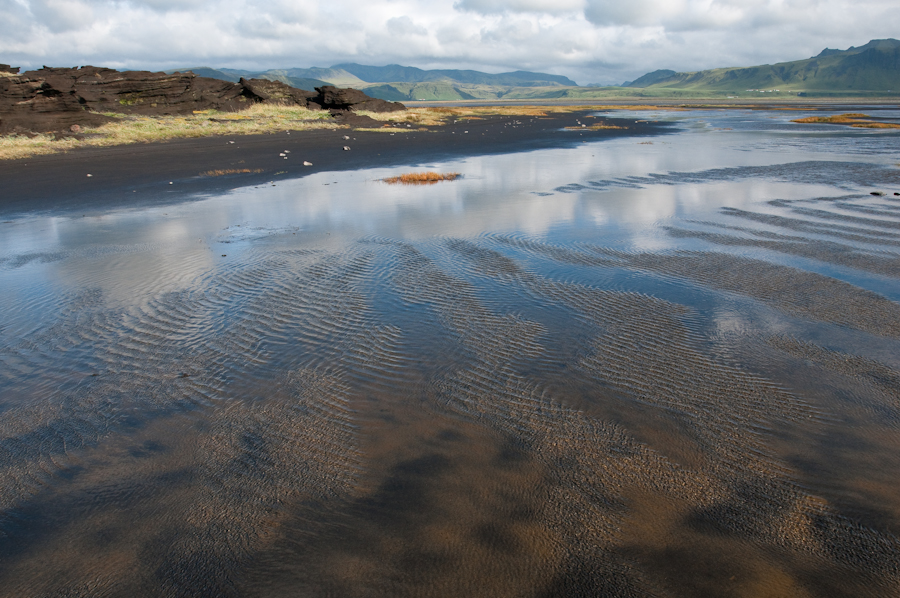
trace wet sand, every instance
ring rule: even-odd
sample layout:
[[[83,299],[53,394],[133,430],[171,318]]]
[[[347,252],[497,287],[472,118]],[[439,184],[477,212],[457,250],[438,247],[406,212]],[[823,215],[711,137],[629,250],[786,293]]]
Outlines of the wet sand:
[[[436,234],[343,233],[334,219],[323,229],[287,222],[245,232],[246,225],[195,234],[190,206],[163,223],[164,243],[145,248],[140,226],[128,244],[102,216],[81,246],[59,221],[52,225],[73,249],[0,255],[0,276],[21,291],[0,324],[0,538],[0,596],[899,596],[900,581],[900,305],[897,301],[900,200],[842,187],[853,173],[885,188],[898,180],[895,167],[820,160],[723,171],[712,166],[566,179],[539,176],[521,155],[524,192],[500,203],[511,184],[490,187],[471,174],[449,184],[404,191],[362,182],[346,193],[406,193],[423,201],[431,218],[454,223],[454,211],[486,223],[490,214],[563,206],[573,193],[583,194],[565,234],[496,225],[442,229]],[[733,189],[775,179],[835,185],[829,198],[803,191],[662,218],[653,242],[621,244],[615,235],[628,218],[587,228],[589,209],[651,195],[655,186],[684,188],[692,200],[701,186],[728,179]],[[284,193],[302,206],[328,181],[297,185]],[[622,151],[661,151],[634,141],[600,156],[609,163]],[[563,170],[594,156],[582,151],[546,168]],[[255,197],[263,204],[276,196],[247,192],[221,211]],[[262,165],[273,140],[260,138],[254,150]],[[216,218],[216,206],[196,203],[199,218]],[[451,195],[450,208],[425,201],[440,192]],[[592,194],[617,186],[630,194]],[[401,202],[400,220],[415,208]]]
[[[338,171],[445,160],[460,156],[515,152],[554,147],[568,147],[590,140],[625,136],[656,135],[666,130],[664,125],[630,119],[585,119],[590,111],[566,113],[549,113],[546,117],[488,116],[431,127],[408,128],[406,132],[389,133],[338,129],[331,131],[297,131],[265,135],[211,137],[78,150],[65,153],[0,162],[0,176],[5,190],[0,198],[0,213],[55,210],[74,211],[154,204],[179,201],[196,194],[216,194],[233,188],[309,175],[317,172]],[[564,127],[607,120],[624,129],[572,131]],[[244,169],[254,172],[214,177],[200,175],[206,171]],[[288,150],[288,159],[278,155]]]

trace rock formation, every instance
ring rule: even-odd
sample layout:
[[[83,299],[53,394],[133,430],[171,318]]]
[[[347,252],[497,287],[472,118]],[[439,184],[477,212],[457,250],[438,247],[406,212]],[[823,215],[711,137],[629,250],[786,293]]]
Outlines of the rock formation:
[[[116,119],[100,114],[104,112],[153,115],[189,114],[201,110],[237,111],[261,102],[330,110],[336,112],[367,110],[381,112],[405,109],[402,104],[373,99],[360,91],[326,86],[316,89],[316,93],[293,88],[280,82],[257,79],[242,79],[236,83],[198,76],[191,72],[170,74],[141,71],[120,71],[89,66],[78,68],[45,68],[20,73],[18,68],[0,65],[0,134],[14,132],[46,132],[66,130],[74,125],[92,126]]]
[[[364,92],[350,88],[337,88],[333,86],[316,87],[318,95],[310,99],[308,103],[310,108],[319,107],[323,109],[338,110],[349,110],[356,111],[363,110],[375,112],[388,112],[406,109],[403,104],[369,97]]]

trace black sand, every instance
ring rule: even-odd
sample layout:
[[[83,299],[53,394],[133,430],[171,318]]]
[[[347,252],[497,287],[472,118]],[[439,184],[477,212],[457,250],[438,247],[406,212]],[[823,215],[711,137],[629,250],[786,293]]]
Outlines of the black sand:
[[[285,132],[248,136],[221,136],[99,148],[85,148],[66,153],[0,162],[0,178],[3,182],[0,211],[7,214],[53,210],[76,211],[177,202],[192,194],[207,194],[272,180],[299,177],[318,172],[425,163],[474,155],[515,152],[555,147],[568,147],[605,137],[660,134],[667,131],[667,125],[610,118],[609,123],[626,128],[576,131],[564,129],[580,122],[592,125],[601,119],[586,118],[591,111],[547,115],[543,117],[513,116],[487,116],[480,120],[462,121],[420,130],[411,127],[406,132],[386,133],[345,129]],[[200,175],[210,170],[262,170],[258,172],[214,177]],[[278,155],[289,149],[288,160]],[[303,166],[304,161],[312,162],[313,166]]]

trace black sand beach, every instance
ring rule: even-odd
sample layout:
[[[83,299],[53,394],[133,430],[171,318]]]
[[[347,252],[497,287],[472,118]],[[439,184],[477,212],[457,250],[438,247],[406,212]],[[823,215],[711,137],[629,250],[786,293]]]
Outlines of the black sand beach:
[[[57,210],[88,210],[119,206],[135,206],[174,201],[194,193],[214,193],[237,187],[328,171],[337,171],[444,160],[462,156],[512,152],[576,145],[584,141],[611,137],[662,134],[666,125],[622,119],[588,118],[590,111],[566,113],[550,113],[542,117],[488,116],[420,129],[409,128],[403,133],[372,132],[338,128],[332,131],[309,131],[247,136],[220,136],[77,150],[66,153],[0,162],[0,180],[4,181],[0,210],[7,212]],[[624,128],[576,131],[564,129],[579,126],[578,121],[592,125],[602,120]],[[227,169],[262,171],[217,177],[201,176],[204,172]],[[278,155],[288,149],[288,159]],[[312,166],[303,166],[304,161],[312,162]]]

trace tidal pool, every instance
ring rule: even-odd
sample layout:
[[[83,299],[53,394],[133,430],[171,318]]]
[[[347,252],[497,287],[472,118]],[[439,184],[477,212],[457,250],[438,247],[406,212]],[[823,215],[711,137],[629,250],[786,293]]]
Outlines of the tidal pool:
[[[584,143],[577,147],[308,176],[165,205],[78,214],[0,213],[0,596],[900,596],[900,136],[897,132],[790,123],[798,111],[634,112],[633,118],[672,121],[672,134]],[[425,186],[391,186],[379,180],[408,170],[460,171],[462,179]]]

